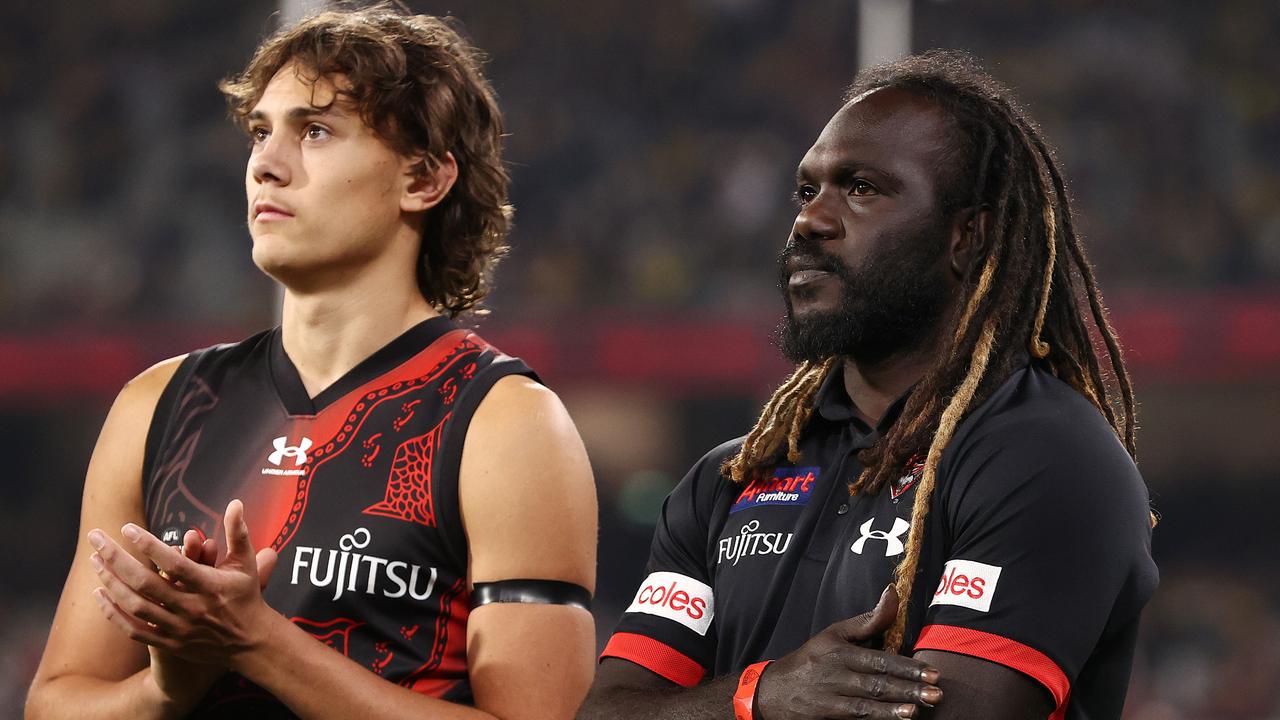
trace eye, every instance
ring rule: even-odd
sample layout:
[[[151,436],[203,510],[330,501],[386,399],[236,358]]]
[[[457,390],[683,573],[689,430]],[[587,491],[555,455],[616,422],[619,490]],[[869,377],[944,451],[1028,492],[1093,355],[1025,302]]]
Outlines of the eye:
[[[248,131],[251,146],[260,144],[266,141],[270,134],[269,130],[262,126],[250,127]]]
[[[801,185],[793,192],[793,198],[799,205],[803,206],[812,201],[817,195],[817,190],[811,185]]]
[[[851,187],[850,194],[856,196],[865,196],[878,194],[878,189],[868,181],[859,178],[853,180]]]
[[[316,124],[313,123],[307,126],[304,131],[306,138],[310,140],[322,140],[328,138],[330,135],[330,131],[322,125]]]

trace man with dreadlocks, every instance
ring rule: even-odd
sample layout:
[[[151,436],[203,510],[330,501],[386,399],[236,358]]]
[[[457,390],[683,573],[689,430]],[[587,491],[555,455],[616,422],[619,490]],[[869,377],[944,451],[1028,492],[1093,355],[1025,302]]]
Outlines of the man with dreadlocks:
[[[1134,399],[1117,343],[1073,222],[1064,183],[1047,143],[1007,91],[962,54],[934,52],[864,71],[798,167],[796,190],[799,210],[781,257],[781,285],[788,309],[779,344],[798,369],[775,393],[746,437],[719,447],[701,460],[663,505],[646,578],[603,654],[600,669],[581,718],[722,718],[732,708],[738,720],[810,718],[1119,718],[1128,681],[1139,615],[1159,580],[1150,552],[1149,495],[1133,461]]]

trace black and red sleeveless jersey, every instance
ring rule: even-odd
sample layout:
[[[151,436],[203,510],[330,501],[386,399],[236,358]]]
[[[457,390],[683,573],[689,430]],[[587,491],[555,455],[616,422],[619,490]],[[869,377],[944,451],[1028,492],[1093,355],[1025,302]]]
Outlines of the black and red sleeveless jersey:
[[[276,548],[280,560],[263,593],[268,604],[322,642],[385,679],[424,694],[466,704],[472,701],[466,665],[467,547],[458,504],[458,473],[466,430],[476,407],[497,379],[510,374],[534,375],[522,361],[503,355],[471,331],[458,328],[443,317],[419,323],[362,362],[333,385],[311,399],[283,348],[279,327],[240,342],[193,352],[183,361],[162,395],[148,433],[143,485],[146,519],[153,534],[174,545],[190,527],[220,540],[222,513],[230,499],[242,498],[254,546]],[[291,717],[274,698],[242,678],[229,674],[209,692],[194,716]]]

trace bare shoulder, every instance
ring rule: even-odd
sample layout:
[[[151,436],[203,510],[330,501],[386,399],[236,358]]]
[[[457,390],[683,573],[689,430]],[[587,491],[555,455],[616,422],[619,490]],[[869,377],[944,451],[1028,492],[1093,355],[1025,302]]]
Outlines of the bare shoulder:
[[[472,441],[472,437],[540,429],[568,432],[576,439],[577,432],[561,400],[553,391],[529,377],[521,375],[509,375],[497,380],[477,408],[467,439],[468,444]]]
[[[466,434],[463,453],[462,468],[468,489],[474,492],[488,489],[500,492],[513,490],[532,481],[534,472],[551,467],[562,470],[586,469],[587,473],[572,472],[562,478],[537,477],[540,483],[591,483],[586,453],[577,429],[560,399],[554,392],[530,378],[513,374],[498,380],[478,406]],[[504,467],[503,460],[520,460],[519,466]],[[527,470],[523,473],[509,473],[521,467]]]
[[[89,492],[101,485],[114,486],[137,478],[135,474],[141,472],[147,432],[160,397],[186,356],[182,355],[157,363],[126,383],[115,400],[101,431],[86,480],[86,500]]]
[[[187,358],[189,354],[182,354],[159,362],[143,371],[125,385],[125,390],[132,389],[141,392],[155,392],[156,398],[172,378],[183,361]]]
[[[528,377],[512,375],[498,380],[478,407],[468,429],[463,448],[459,482],[460,506],[472,556],[472,576],[474,581],[521,577],[566,580],[591,588],[594,584],[594,571],[597,517],[595,487],[585,448],[569,414],[556,394]]]
[[[117,396],[108,417],[108,425],[115,418],[122,420],[132,420],[145,415],[148,423],[164,390],[187,355],[183,354],[160,362],[148,368],[126,383]]]

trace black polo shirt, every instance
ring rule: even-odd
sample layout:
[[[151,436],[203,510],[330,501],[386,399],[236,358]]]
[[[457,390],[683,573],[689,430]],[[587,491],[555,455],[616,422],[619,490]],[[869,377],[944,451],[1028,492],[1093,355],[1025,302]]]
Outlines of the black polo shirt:
[[[1054,718],[1110,718],[1120,716],[1132,662],[1139,614],[1159,581],[1150,551],[1149,496],[1136,467],[1105,419],[1086,398],[1047,372],[1032,366],[1017,371],[962,422],[942,458],[909,612],[904,651],[935,649],[975,656],[1021,671],[1040,682],[1053,697]],[[873,608],[904,552],[920,464],[904,467],[901,479],[876,495],[849,496],[847,485],[863,471],[856,454],[879,439],[901,412],[905,397],[894,403],[877,429],[859,421],[838,372],[827,378],[817,395],[817,409],[800,443],[801,460],[778,468],[771,479],[744,486],[729,483],[718,471],[723,460],[737,452],[741,439],[720,446],[702,458],[667,498],[657,525],[646,577],[602,655],[633,661],[678,684],[691,687],[706,678],[738,672],[751,663],[783,656],[829,625]]]

